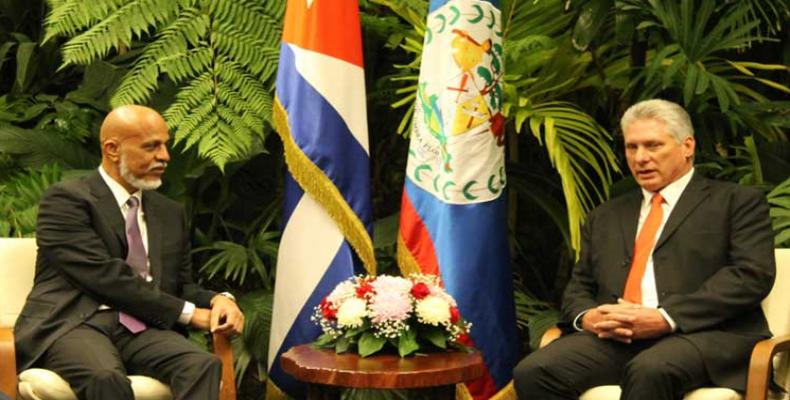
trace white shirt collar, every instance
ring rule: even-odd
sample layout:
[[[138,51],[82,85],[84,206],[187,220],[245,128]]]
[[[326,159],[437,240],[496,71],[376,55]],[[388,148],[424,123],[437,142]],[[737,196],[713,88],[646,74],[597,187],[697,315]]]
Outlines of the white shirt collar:
[[[686,174],[663,188],[659,192],[662,196],[665,203],[672,207],[676,204],[685,189],[689,183],[695,170],[693,166]],[[643,198],[649,204],[654,193],[644,189],[642,189]]]
[[[114,197],[119,207],[124,207],[126,202],[128,201],[129,197],[133,196],[137,197],[142,205],[142,193],[140,189],[130,195],[126,189],[106,172],[101,164],[98,169],[101,177],[108,186]]]

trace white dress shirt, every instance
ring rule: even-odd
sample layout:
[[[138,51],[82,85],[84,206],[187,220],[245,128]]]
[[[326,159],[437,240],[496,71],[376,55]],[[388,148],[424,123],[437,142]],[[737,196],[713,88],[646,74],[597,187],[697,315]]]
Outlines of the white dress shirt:
[[[140,208],[139,206],[137,217],[143,244],[147,255],[149,246],[148,242],[147,227],[142,199],[142,191],[138,190],[130,195],[126,189],[119,183],[109,176],[101,165],[98,169],[102,178],[109,188],[117,203],[123,219],[125,220],[129,207],[127,204],[128,199],[133,196],[139,200]],[[195,305],[190,302],[186,301],[178,320],[180,324],[187,325],[191,320],[195,310]],[[146,268],[149,272],[145,278],[149,283],[153,279],[150,273],[150,260],[146,259]],[[101,305],[98,309],[110,309],[105,305]]]

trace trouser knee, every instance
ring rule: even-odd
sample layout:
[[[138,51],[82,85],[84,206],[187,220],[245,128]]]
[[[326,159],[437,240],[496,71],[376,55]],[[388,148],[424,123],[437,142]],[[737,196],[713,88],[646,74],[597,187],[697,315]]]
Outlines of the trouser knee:
[[[647,357],[637,357],[626,364],[621,385],[623,389],[624,398],[648,398],[647,395],[650,394],[651,398],[677,398],[682,395],[683,385],[682,375],[683,371],[669,363],[659,360],[654,360]]]
[[[114,370],[99,370],[92,373],[90,377],[85,380],[81,389],[82,395],[81,397],[87,399],[106,399],[110,398],[122,400],[125,399],[133,399],[133,394],[130,380],[124,373]]]
[[[518,364],[514,370],[514,386],[519,399],[524,400],[533,399],[537,400],[553,398],[559,393],[567,393],[571,391],[566,382],[563,381],[554,370],[551,361],[539,355],[532,355],[524,359]]]

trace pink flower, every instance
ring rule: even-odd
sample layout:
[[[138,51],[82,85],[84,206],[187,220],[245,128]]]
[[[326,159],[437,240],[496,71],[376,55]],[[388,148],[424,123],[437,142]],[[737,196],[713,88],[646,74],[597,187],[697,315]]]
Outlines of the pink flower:
[[[371,321],[375,324],[391,321],[405,321],[409,316],[412,308],[410,298],[402,293],[392,292],[380,292],[371,298],[369,308],[371,311]]]

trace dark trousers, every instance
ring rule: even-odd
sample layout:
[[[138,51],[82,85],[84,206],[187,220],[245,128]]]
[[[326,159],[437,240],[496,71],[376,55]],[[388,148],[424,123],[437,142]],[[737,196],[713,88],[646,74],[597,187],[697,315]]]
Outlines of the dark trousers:
[[[85,400],[104,399],[133,400],[134,396],[127,375],[146,375],[157,379],[169,385],[174,399],[205,400],[218,400],[221,375],[221,362],[214,355],[203,350],[176,332],[150,328],[135,335],[118,323],[118,313],[114,311],[100,311],[80,326],[56,340],[43,356],[39,366],[56,372],[67,381],[80,399]]]
[[[699,351],[687,340],[675,334],[657,340],[639,341],[629,344],[600,339],[586,332],[579,332],[561,337],[546,347],[531,354],[520,362],[514,370],[514,382],[516,391],[520,400],[544,400],[577,399],[585,390],[602,385],[620,385],[622,389],[621,400],[681,400],[684,393],[709,383],[709,378]]]

